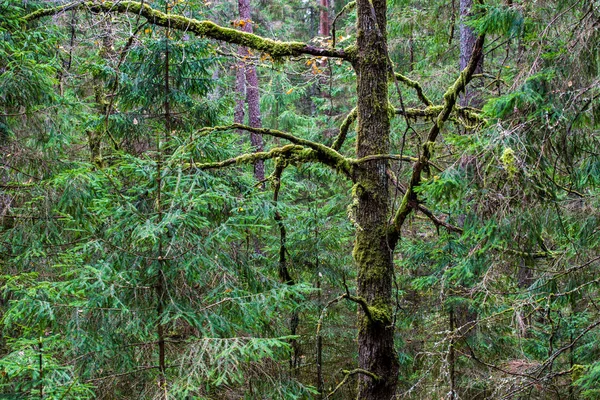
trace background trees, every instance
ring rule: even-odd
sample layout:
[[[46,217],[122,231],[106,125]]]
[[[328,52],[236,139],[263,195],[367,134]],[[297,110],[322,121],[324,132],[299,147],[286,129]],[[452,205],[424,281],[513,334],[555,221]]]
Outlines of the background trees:
[[[402,398],[595,398],[598,394],[597,300],[599,147],[598,138],[598,5],[593,2],[492,2],[472,5],[470,18],[462,18],[458,2],[391,2],[364,2],[330,5],[337,29],[335,40],[316,39],[326,6],[321,2],[257,2],[250,18],[256,33],[266,37],[301,42],[288,44],[250,40],[248,36],[161,16],[176,15],[227,24],[238,19],[237,3],[146,3],[162,15],[125,3],[94,2],[36,14],[30,13],[62,3],[2,1],[0,92],[2,245],[0,375],[1,391],[45,398],[186,398],[317,398],[390,397],[394,392]],[[260,84],[264,131],[233,125],[237,48],[226,41],[252,49],[243,60],[255,68]],[[459,60],[466,56],[459,24],[469,26],[475,36],[486,34],[483,70],[473,69],[472,102],[455,104],[468,76],[459,74]],[[263,136],[264,153],[239,136],[238,129]],[[263,159],[266,179],[263,191],[249,166]],[[359,350],[355,348],[357,309]]]

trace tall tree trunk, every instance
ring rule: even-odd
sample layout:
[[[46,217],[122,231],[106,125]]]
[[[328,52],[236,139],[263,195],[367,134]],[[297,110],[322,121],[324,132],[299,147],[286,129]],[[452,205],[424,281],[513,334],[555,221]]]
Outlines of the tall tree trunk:
[[[102,139],[106,131],[106,124],[98,124],[96,127],[88,131],[88,144],[90,151],[90,161],[97,168],[103,168],[104,164],[102,153]],[[112,18],[110,14],[106,14],[100,22],[101,26],[101,47],[99,55],[107,64],[114,55],[112,25]],[[105,82],[97,71],[92,74],[95,101],[98,114],[107,117],[109,102],[106,97]]]
[[[319,34],[321,36],[330,36],[329,11],[329,0],[320,0],[320,11]]]
[[[246,101],[248,108],[249,125],[252,127],[261,127],[260,102],[260,98],[257,73],[254,65],[250,63],[246,63],[245,68],[246,88]],[[241,30],[251,33],[253,32],[251,17],[251,11],[250,0],[238,0]],[[251,132],[250,138],[251,143],[255,151],[261,151],[264,149],[262,136]],[[260,160],[254,163],[254,175],[257,181],[264,181],[264,162]],[[241,48],[241,53],[246,58],[249,54],[247,48]]]
[[[361,163],[356,170],[353,194],[355,198],[357,230],[353,254],[358,270],[358,301],[364,301],[358,320],[359,372],[358,398],[362,400],[380,400],[391,399],[395,394],[399,366],[394,346],[394,329],[392,324],[393,304],[392,292],[393,272],[393,254],[388,242],[388,222],[390,218],[390,203],[386,170],[388,161],[381,159]],[[357,134],[357,156],[361,158],[369,155],[388,154],[390,130],[388,92],[388,70],[389,66],[386,47],[386,0],[357,0],[357,43],[358,49],[355,67],[357,74],[358,115]]]
[[[473,3],[473,0],[460,0],[460,52],[459,67],[461,71],[466,67],[470,59],[477,36],[473,30],[473,29],[466,25],[465,22],[466,18],[470,16]],[[458,103],[462,106],[470,106],[468,105],[478,106],[479,100],[475,94],[476,88],[472,89],[465,88],[464,94],[460,98]],[[483,72],[483,53],[479,59],[474,73],[479,74]]]

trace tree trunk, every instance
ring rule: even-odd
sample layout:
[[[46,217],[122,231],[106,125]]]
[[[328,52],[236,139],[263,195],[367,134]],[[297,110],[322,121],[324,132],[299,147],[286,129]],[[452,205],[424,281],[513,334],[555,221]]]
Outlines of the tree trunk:
[[[97,168],[104,168],[104,163],[102,153],[102,138],[106,131],[106,125],[103,123],[88,131],[88,144],[90,151],[90,161]],[[99,55],[105,62],[109,62],[114,55],[113,42],[112,23],[110,14],[106,14],[100,22],[101,26],[101,47]],[[109,103],[106,97],[105,83],[99,73],[95,72],[92,75],[95,101],[98,114],[103,116],[104,118],[108,118],[108,109]]]
[[[393,271],[393,259],[392,250],[388,244],[388,222],[390,218],[390,204],[386,170],[388,162],[380,159],[363,163],[356,169],[353,195],[355,199],[357,232],[353,254],[358,270],[357,292],[359,300],[366,302],[368,314],[361,308],[358,324],[359,366],[363,371],[359,373],[358,398],[362,400],[381,400],[390,399],[394,396],[397,383],[398,362],[394,346],[394,329],[392,324],[393,302],[392,293]],[[388,154],[390,129],[388,94],[388,60],[386,46],[386,0],[357,0],[357,42],[358,50],[355,65],[357,76],[358,119],[357,128],[357,157],[361,158],[369,155]]]
[[[329,12],[329,0],[320,0],[320,14],[319,31],[319,35],[325,37],[330,35]]]
[[[464,23],[466,18],[471,15],[471,9],[473,4],[473,0],[460,0],[460,52],[459,67],[461,71],[466,67],[470,59],[477,36],[472,28],[471,28]],[[466,88],[464,93],[460,98],[458,103],[462,106],[478,106],[480,101],[474,92],[478,88],[470,89]],[[483,53],[479,59],[474,73],[479,74],[483,72]]]
[[[254,65],[250,63],[245,63],[245,81],[246,101],[248,108],[249,126],[258,128],[262,127],[260,111],[260,98],[257,73]],[[250,0],[238,0],[239,13],[240,17],[240,25],[242,30],[249,33],[253,32],[252,26]],[[251,132],[250,138],[251,143],[255,151],[261,151],[264,149],[262,136]],[[254,163],[254,176],[259,182],[264,180],[264,163],[261,159]],[[239,53],[244,57],[248,57],[249,53],[247,49],[242,47]],[[236,75],[236,90],[240,77]],[[236,118],[239,113],[236,107]],[[241,116],[243,120],[243,109]]]

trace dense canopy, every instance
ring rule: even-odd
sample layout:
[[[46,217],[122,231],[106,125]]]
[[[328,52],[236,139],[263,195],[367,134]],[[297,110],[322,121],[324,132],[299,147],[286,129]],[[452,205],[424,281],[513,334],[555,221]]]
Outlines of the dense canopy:
[[[599,1],[453,0],[358,0],[347,3],[333,0],[160,0],[126,1],[0,0],[0,399],[449,399],[599,399],[600,395],[600,7]]]

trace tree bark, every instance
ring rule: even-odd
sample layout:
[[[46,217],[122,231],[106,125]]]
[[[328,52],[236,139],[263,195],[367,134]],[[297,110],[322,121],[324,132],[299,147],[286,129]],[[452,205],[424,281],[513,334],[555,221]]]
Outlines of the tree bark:
[[[358,400],[380,400],[391,399],[395,394],[399,366],[394,346],[394,330],[392,322],[393,304],[392,292],[393,272],[393,259],[392,250],[388,244],[388,222],[390,218],[390,203],[386,172],[388,160],[377,159],[363,163],[355,170],[353,194],[356,206],[355,220],[357,227],[353,256],[358,269],[357,295],[366,302],[368,314],[361,308],[358,319],[359,368],[376,376],[363,373],[359,374]],[[388,93],[388,70],[389,66],[386,47],[386,0],[357,0],[357,42],[358,50],[355,65],[357,76],[357,116],[357,158],[389,153],[390,127]]]
[[[258,128],[262,127],[260,111],[260,98],[257,73],[255,65],[245,62],[245,81],[246,101],[248,108],[249,126]],[[240,17],[240,27],[244,32],[253,33],[251,17],[251,11],[250,0],[238,0],[239,13]],[[264,148],[262,136],[251,132],[250,138],[252,146],[256,152],[263,151]],[[258,160],[254,165],[254,175],[257,181],[264,181],[265,174],[264,171],[264,161]],[[244,47],[240,47],[240,54],[246,59],[249,55],[249,51]],[[236,77],[236,87],[239,77]]]
[[[104,163],[102,153],[102,138],[105,134],[106,128],[106,124],[100,124],[94,128],[88,131],[88,144],[90,151],[90,162],[97,168],[104,168]],[[114,40],[112,30],[111,14],[106,13],[100,22],[101,28],[101,46],[99,54],[100,58],[107,62],[114,56]],[[105,83],[99,73],[95,72],[92,75],[95,102],[98,114],[108,118],[108,112],[109,103],[106,97]]]
[[[473,29],[465,24],[465,19],[470,16],[473,3],[473,0],[460,0],[459,9],[460,7],[460,48],[459,69],[462,71],[468,65],[477,37]],[[478,96],[475,95],[475,90],[465,88],[465,93],[459,98],[459,105],[464,107],[467,106],[478,106],[479,101]],[[483,72],[483,53],[479,59],[474,73],[479,74]]]
[[[329,12],[329,0],[320,0],[320,12],[319,31],[319,35],[325,37],[330,35]]]

